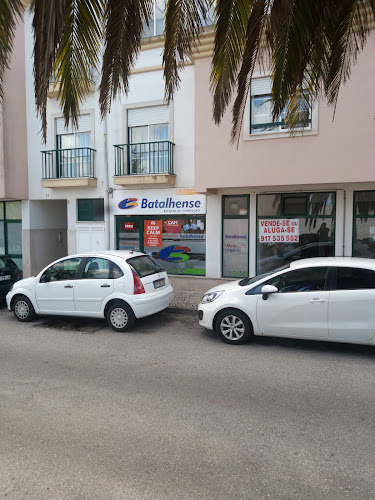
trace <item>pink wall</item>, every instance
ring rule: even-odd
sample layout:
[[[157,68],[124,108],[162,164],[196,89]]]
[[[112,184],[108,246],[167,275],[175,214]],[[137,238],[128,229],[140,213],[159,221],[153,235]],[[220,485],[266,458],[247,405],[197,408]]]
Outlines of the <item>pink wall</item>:
[[[328,107],[323,103],[319,103],[318,116],[318,134],[309,136],[245,141],[241,137],[239,148],[229,145],[231,125],[231,112],[226,114],[220,127],[215,126],[212,120],[212,100],[209,90],[209,76],[211,60],[208,58],[198,59],[195,64],[196,91],[195,106],[195,190],[202,192],[212,189],[248,186],[252,187],[313,184],[326,183],[361,182],[375,181],[375,57],[375,35],[372,35],[352,72],[351,79],[341,90],[335,118],[332,123],[333,109]]]
[[[2,105],[2,114],[3,150],[1,153],[2,160],[0,167],[0,198],[27,199],[28,195],[27,147],[26,108],[25,69],[25,46],[24,25],[22,21],[17,27],[14,43],[14,47],[10,64],[10,69],[6,71],[4,81],[4,97]]]

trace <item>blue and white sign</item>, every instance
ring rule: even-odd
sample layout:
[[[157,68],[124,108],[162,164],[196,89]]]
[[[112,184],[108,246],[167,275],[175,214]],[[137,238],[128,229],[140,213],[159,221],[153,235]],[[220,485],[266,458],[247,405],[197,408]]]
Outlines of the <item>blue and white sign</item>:
[[[161,190],[141,190],[137,192],[132,191],[130,195],[128,191],[124,191],[127,195],[120,199],[118,203],[119,213],[126,215],[150,215],[173,214],[206,214],[206,196],[197,194],[175,194],[176,190],[161,191]],[[119,196],[121,192],[116,194]]]

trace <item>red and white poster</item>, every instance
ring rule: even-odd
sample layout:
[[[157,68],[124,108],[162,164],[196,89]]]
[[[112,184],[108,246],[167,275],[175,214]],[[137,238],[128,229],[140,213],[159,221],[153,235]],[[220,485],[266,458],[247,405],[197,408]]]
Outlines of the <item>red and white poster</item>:
[[[134,230],[134,223],[132,222],[125,222],[124,225],[124,229],[127,230]]]
[[[259,242],[264,243],[273,242],[271,243],[280,242],[299,242],[299,219],[264,219],[259,221]]]
[[[177,234],[179,233],[181,228],[181,224],[179,220],[177,219],[170,219],[165,221],[165,231],[168,233]]]
[[[162,247],[162,220],[144,220],[144,247]]]

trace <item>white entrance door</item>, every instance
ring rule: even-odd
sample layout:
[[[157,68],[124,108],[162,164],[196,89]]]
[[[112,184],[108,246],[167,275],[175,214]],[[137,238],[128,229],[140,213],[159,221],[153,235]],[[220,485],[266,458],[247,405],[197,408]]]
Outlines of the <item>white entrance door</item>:
[[[257,319],[259,328],[263,335],[273,335],[289,337],[294,336],[305,338],[313,337],[320,338],[328,337],[328,307],[330,291],[324,291],[327,269],[320,266],[289,271],[274,278],[267,283],[277,287],[279,291],[269,295],[266,301],[260,294],[257,304]]]

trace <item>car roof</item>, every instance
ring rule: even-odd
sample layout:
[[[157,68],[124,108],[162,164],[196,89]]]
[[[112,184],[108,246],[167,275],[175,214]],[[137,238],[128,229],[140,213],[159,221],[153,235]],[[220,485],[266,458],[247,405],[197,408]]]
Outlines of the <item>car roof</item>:
[[[136,251],[118,250],[104,250],[106,251],[90,252],[86,252],[78,255],[82,256],[86,256],[90,257],[91,256],[106,257],[110,256],[119,257],[125,259],[132,257],[141,256],[147,255],[144,253]]]
[[[318,266],[328,266],[351,267],[355,267],[371,269],[375,269],[375,260],[366,258],[354,257],[317,257],[311,258],[297,260],[290,263],[290,268],[294,269],[307,267]]]

